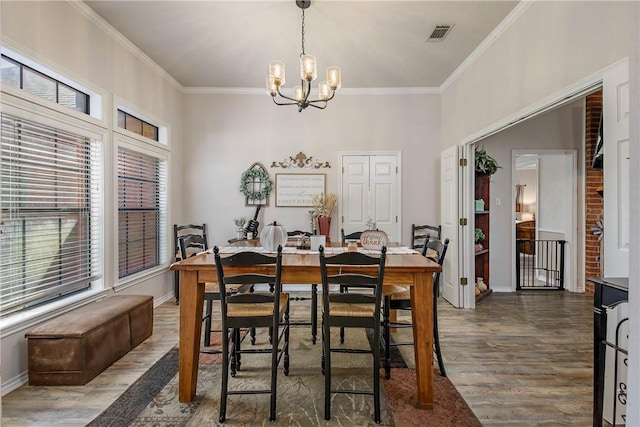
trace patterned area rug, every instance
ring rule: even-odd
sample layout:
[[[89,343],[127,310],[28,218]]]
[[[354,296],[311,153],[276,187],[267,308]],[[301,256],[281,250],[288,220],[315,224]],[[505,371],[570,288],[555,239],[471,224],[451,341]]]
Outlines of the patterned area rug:
[[[289,376],[283,376],[281,366],[278,378],[277,420],[274,425],[268,421],[269,395],[229,396],[225,426],[284,425],[298,426],[335,425],[374,426],[372,397],[368,396],[338,394],[332,398],[332,417],[330,421],[324,421],[324,379],[320,370],[321,343],[312,345],[308,328],[291,328],[291,363]],[[177,347],[170,351],[97,418],[89,426],[203,426],[220,425],[218,421],[221,355],[201,354],[196,398],[189,404],[178,403]],[[407,368],[399,351],[394,351],[392,358],[392,379],[385,382],[381,368],[381,426],[440,426],[473,427],[481,425],[449,380],[435,372],[435,410],[429,411],[416,409],[416,371]],[[372,385],[370,364],[371,355],[333,354],[332,387],[367,389]],[[230,389],[263,388],[268,385],[270,358],[264,355],[244,355],[242,369],[229,383]],[[351,348],[367,348],[369,337],[360,331],[347,330],[345,345]],[[256,346],[266,344],[266,335],[259,334]]]

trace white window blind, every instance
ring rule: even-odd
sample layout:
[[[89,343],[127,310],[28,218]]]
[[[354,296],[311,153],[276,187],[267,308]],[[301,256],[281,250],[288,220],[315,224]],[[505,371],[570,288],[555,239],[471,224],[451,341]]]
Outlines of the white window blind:
[[[119,279],[160,265],[162,257],[161,245],[163,240],[161,234],[166,214],[165,190],[166,182],[166,162],[154,156],[146,154],[123,147],[118,148],[118,223],[119,245]]]
[[[1,197],[0,204],[4,229],[0,244],[0,315],[5,316],[88,288],[100,275],[100,210],[99,183],[101,159],[99,142],[84,136],[4,114],[1,117]]]

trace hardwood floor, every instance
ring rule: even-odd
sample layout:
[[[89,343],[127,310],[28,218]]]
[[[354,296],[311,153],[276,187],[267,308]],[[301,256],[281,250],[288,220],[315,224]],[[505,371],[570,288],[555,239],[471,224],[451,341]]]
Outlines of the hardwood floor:
[[[509,294],[495,293],[478,304],[476,310],[457,310],[444,301],[439,302],[440,335],[446,369],[453,383],[485,426],[591,426],[592,396],[592,296],[555,291],[529,291]],[[178,341],[178,307],[171,301],[155,308],[154,335],[85,386],[61,387],[38,387],[24,386],[2,397],[2,426],[83,426],[97,416],[145,371]],[[308,300],[293,303],[292,319],[308,318]],[[411,347],[401,347],[407,361],[413,361]],[[411,333],[400,329],[399,334]]]

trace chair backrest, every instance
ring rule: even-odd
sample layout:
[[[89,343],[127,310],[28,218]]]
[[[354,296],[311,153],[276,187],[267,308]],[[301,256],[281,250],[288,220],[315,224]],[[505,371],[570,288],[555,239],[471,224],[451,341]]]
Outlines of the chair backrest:
[[[429,241],[425,243],[422,253],[423,256],[426,256],[428,251],[431,250],[437,254],[435,258],[433,258],[441,267],[444,265],[444,261],[448,246],[449,242],[448,237],[443,241],[438,239]],[[441,272],[436,272],[433,276],[433,287],[435,296],[439,295],[439,281]]]
[[[341,228],[341,242],[344,243],[348,240],[359,240],[361,236],[362,232],[354,232],[347,235],[346,236],[343,228]]]
[[[178,237],[179,245],[179,251],[181,259],[186,259],[200,252],[208,250],[208,246],[206,240],[206,236],[204,236],[193,234],[188,234],[183,236]]]
[[[319,251],[323,293],[322,297],[324,310],[328,313],[330,301],[357,304],[376,303],[375,313],[380,313],[380,308],[387,248],[383,245],[379,257],[369,255],[359,252],[345,252],[326,257],[324,253],[324,247],[320,246]],[[355,272],[341,273],[329,275],[327,267],[340,266],[340,272],[344,266],[372,266],[378,265],[377,275],[367,275]],[[342,285],[354,289],[361,289],[369,292],[332,293],[330,297],[330,285]]]
[[[206,246],[204,250],[208,249],[207,230],[206,224],[197,225],[195,224],[190,224],[180,225],[174,224],[174,238],[175,246],[176,262],[184,258],[180,258],[180,246],[179,237],[185,237],[191,235],[201,236],[204,241]]]
[[[424,245],[427,236],[429,236],[433,239],[441,239],[441,225],[436,226],[428,225],[420,225],[412,224],[411,229],[411,248],[416,249],[422,249]]]
[[[305,236],[309,237],[313,234],[311,232],[307,232],[299,230],[294,230],[296,231],[291,231],[287,232],[288,237]]]
[[[215,245],[214,254],[220,292],[222,323],[223,330],[227,325],[227,305],[237,303],[252,304],[270,302],[275,303],[274,312],[273,327],[277,327],[278,318],[276,314],[279,313],[280,294],[282,290],[281,276],[282,264],[282,246],[278,246],[277,252],[275,256],[249,251],[235,253],[225,257],[220,256],[219,248]],[[264,284],[269,284],[274,292],[237,293],[229,292],[241,286],[245,285]],[[273,274],[267,274],[268,267],[273,267]],[[238,272],[238,268],[242,268],[246,272]],[[226,270],[230,271],[228,275]]]

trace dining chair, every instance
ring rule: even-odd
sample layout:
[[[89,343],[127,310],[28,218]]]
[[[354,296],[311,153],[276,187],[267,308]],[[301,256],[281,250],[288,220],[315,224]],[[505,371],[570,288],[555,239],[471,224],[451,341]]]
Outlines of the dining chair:
[[[247,251],[222,257],[216,245],[214,252],[218,281],[221,290],[220,299],[222,326],[222,344],[223,354],[219,422],[225,422],[228,395],[263,394],[270,394],[270,421],[276,421],[277,369],[282,358],[285,377],[289,373],[289,294],[282,292],[281,274],[282,266],[282,246],[278,247],[276,256]],[[254,389],[240,388],[229,390],[229,375],[234,378],[241,367],[241,353],[271,353],[270,388]],[[268,328],[270,334],[269,347],[241,349],[241,329]],[[239,286],[247,286],[259,283],[273,285],[273,292],[234,293],[228,292]],[[273,270],[273,274],[267,274],[265,267]],[[244,269],[252,272],[240,272]]]
[[[175,246],[174,250],[175,256],[175,261],[177,262],[183,259],[180,254],[179,237],[185,237],[191,235],[201,236],[204,240],[206,244],[207,240],[207,228],[206,224],[190,224],[180,225],[174,224],[174,242]],[[176,304],[179,304],[179,294],[180,290],[179,281],[179,271],[174,271],[174,295]]]
[[[212,317],[213,301],[218,300],[220,289],[218,283],[205,283],[204,299],[205,301],[205,314],[203,318],[204,324],[204,347],[211,347],[211,334],[216,331],[212,330]],[[179,251],[182,259],[188,258],[208,249],[206,237],[192,234],[178,237],[179,243]],[[250,286],[239,286],[228,290],[233,293],[241,292],[248,292],[254,289]],[[219,354],[221,350],[208,348],[200,351],[211,354]],[[255,331],[251,330],[252,342],[255,342]]]
[[[353,232],[349,234],[345,235],[345,233],[344,228],[341,228],[341,242],[346,244],[346,240],[359,240],[361,236],[362,232],[361,231],[357,232]]]
[[[310,322],[296,322],[295,325],[302,326],[311,326],[312,342],[315,345],[317,341],[317,309],[318,303],[317,294],[318,284],[311,284],[311,294],[310,298],[302,296],[290,297],[292,301],[304,301],[309,299],[311,300],[310,309]],[[300,236],[310,237],[313,233],[299,230],[287,232],[288,238],[294,238]]]
[[[390,314],[391,310],[411,310],[411,306],[410,289],[405,286],[391,285],[384,285],[383,290],[384,301],[383,308],[383,341],[385,352],[384,368],[385,372],[385,379],[390,379],[391,374],[390,346],[413,345],[413,341],[407,342],[391,342],[391,328],[412,328],[411,322],[390,321]],[[433,315],[433,333],[434,349],[440,370],[441,376],[447,377],[440,349],[437,315],[437,300],[439,293],[439,284],[440,272],[433,273],[433,303],[432,307]],[[443,241],[439,240],[430,240],[430,236],[426,235],[425,243],[422,250],[422,256],[427,256],[433,259],[440,265],[443,265],[449,242],[448,238]]]
[[[386,247],[382,247],[378,257],[358,252],[345,252],[325,258],[324,247],[320,246],[319,251],[322,286],[322,370],[325,377],[325,421],[331,418],[331,402],[333,394],[357,394],[372,395],[374,400],[374,421],[380,423],[380,386],[379,379],[380,353],[381,301],[386,255]],[[373,359],[371,367],[372,373],[373,388],[369,390],[349,390],[342,388],[332,388],[331,378],[332,368],[331,353],[371,354]],[[373,338],[369,349],[336,347],[331,346],[331,327],[361,328],[365,331],[367,327],[373,330]],[[345,266],[360,267],[378,265],[376,275],[341,272]],[[346,285],[354,292],[346,293],[331,292],[331,285]],[[331,267],[339,268],[339,274],[328,274]]]
[[[411,248],[421,250],[424,246],[425,241],[425,237],[429,236],[433,239],[441,239],[441,225],[436,226],[430,225],[420,225],[412,224],[411,229]]]
[[[363,232],[361,231],[355,232],[345,235],[344,228],[341,228],[341,243],[346,244],[348,240],[357,240],[359,241]],[[340,327],[340,343],[343,344],[345,337],[345,331],[344,327]],[[341,293],[348,293],[348,287],[342,284],[339,288]]]

